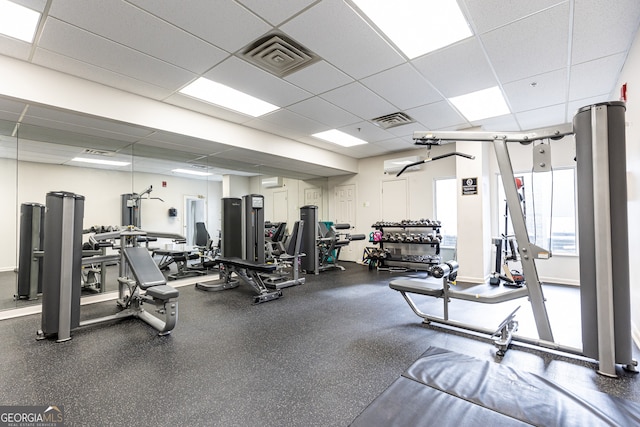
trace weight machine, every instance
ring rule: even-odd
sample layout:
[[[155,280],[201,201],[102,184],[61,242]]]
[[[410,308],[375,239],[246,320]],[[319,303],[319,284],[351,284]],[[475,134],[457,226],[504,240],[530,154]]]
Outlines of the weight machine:
[[[507,291],[501,298],[477,296],[468,300],[487,303],[506,301],[527,296],[531,304],[539,339],[532,339],[513,334],[515,325],[512,312],[501,326],[515,340],[545,348],[588,357],[599,362],[598,373],[616,378],[615,364],[619,364],[629,371],[636,372],[637,361],[632,358],[629,275],[625,135],[625,105],[621,102],[608,102],[582,107],[573,118],[574,123],[524,132],[415,132],[413,138],[417,145],[439,145],[444,142],[461,141],[485,141],[493,143],[515,234],[518,252],[526,279],[526,287]],[[536,268],[535,259],[548,259],[552,253],[530,242],[507,147],[508,142],[533,143],[534,172],[550,170],[550,141],[575,133],[577,166],[580,266],[580,288],[583,349],[560,345],[554,341],[541,284]],[[492,333],[483,328],[450,320],[447,315],[442,318],[420,312],[407,294],[419,294],[440,297],[443,289],[449,287],[445,280],[440,290],[403,279],[390,282],[390,288],[400,291],[415,313],[427,323],[434,322],[482,333]],[[448,297],[466,299],[450,292]],[[499,351],[506,351],[504,344]]]

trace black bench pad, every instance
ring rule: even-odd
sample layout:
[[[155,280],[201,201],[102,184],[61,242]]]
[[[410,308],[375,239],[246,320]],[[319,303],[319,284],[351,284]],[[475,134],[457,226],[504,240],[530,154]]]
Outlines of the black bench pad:
[[[419,294],[437,297],[442,296],[443,292],[442,282],[441,280],[407,279],[394,279],[389,284],[389,288],[399,291]]]
[[[158,299],[165,300],[172,298],[178,298],[179,294],[178,290],[168,285],[160,285],[147,288],[146,293],[148,295]]]
[[[267,273],[274,272],[277,268],[277,264],[263,264],[245,260],[235,257],[219,257],[211,261],[215,264],[223,264],[235,267],[242,268],[255,271],[262,273]]]

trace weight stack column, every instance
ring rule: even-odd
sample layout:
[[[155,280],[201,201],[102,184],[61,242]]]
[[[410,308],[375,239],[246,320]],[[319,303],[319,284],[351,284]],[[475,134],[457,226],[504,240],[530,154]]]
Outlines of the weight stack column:
[[[224,257],[233,257],[242,258],[243,254],[242,247],[242,200],[238,198],[222,198],[222,209],[221,218],[222,222],[221,237],[221,255]]]
[[[598,360],[600,364],[598,372],[608,376],[616,376],[615,363],[632,366],[632,346],[630,308],[626,164],[625,127],[625,104],[621,102],[608,102],[584,107],[579,110],[573,120],[576,143],[580,265],[580,283],[583,349],[584,355]]]
[[[84,196],[68,192],[49,192],[46,197],[46,211],[43,274],[43,292],[41,330],[40,337],[52,334],[57,334],[57,341],[62,342],[71,339],[70,332],[79,326],[82,258],[82,227],[84,211]]]
[[[244,260],[265,264],[265,236],[264,213],[264,196],[257,194],[244,195],[242,201],[243,207],[242,216],[243,258]]]
[[[45,206],[38,203],[22,203],[20,211],[20,242],[19,257],[18,280],[18,298],[26,298],[30,300],[37,299],[37,294],[42,292],[42,258],[34,256],[34,251],[39,251],[43,250],[44,235],[44,224]]]
[[[300,208],[300,220],[304,222],[302,233],[303,233],[300,252],[307,255],[301,258],[301,267],[305,272],[310,273],[319,274],[318,246],[316,241],[317,237],[318,217],[318,207],[314,205],[308,205]]]

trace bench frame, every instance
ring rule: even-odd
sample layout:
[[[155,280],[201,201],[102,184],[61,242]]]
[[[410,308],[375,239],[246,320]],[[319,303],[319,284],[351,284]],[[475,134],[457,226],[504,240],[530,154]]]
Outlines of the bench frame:
[[[273,273],[278,267],[274,264],[261,264],[240,259],[241,258],[232,258],[218,257],[212,261],[213,264],[218,265],[220,273],[220,279],[213,281],[195,283],[196,288],[205,291],[220,291],[234,288],[238,286],[239,282],[238,278],[248,285],[255,291],[257,295],[253,297],[253,305],[278,299],[283,295],[281,289],[269,290],[265,285],[260,275],[262,273]]]

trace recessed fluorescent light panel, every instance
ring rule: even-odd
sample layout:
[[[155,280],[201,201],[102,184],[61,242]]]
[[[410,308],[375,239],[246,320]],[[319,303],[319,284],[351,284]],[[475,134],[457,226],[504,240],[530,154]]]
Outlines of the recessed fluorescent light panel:
[[[72,161],[85,163],[98,164],[112,166],[126,166],[130,164],[129,162],[118,161],[110,160],[99,159],[89,158],[76,157],[70,160]]]
[[[314,134],[312,136],[320,139],[340,145],[344,147],[349,147],[358,145],[367,144],[367,141],[357,138],[345,133],[335,129],[330,130]]]
[[[7,0],[0,0],[0,34],[1,34],[27,42],[32,43],[41,14],[38,12]]]
[[[456,0],[395,0],[391,2],[387,0],[351,0],[410,60],[417,57],[449,45],[471,36],[472,32]]]
[[[458,110],[470,122],[503,115],[511,113],[499,87],[497,86],[448,99]]]
[[[279,109],[279,107],[214,81],[201,77],[184,88],[179,92],[186,95],[232,110],[255,117],[261,116],[268,113]]]
[[[212,173],[185,169],[175,169],[171,172],[200,176],[208,176],[212,175]]]

